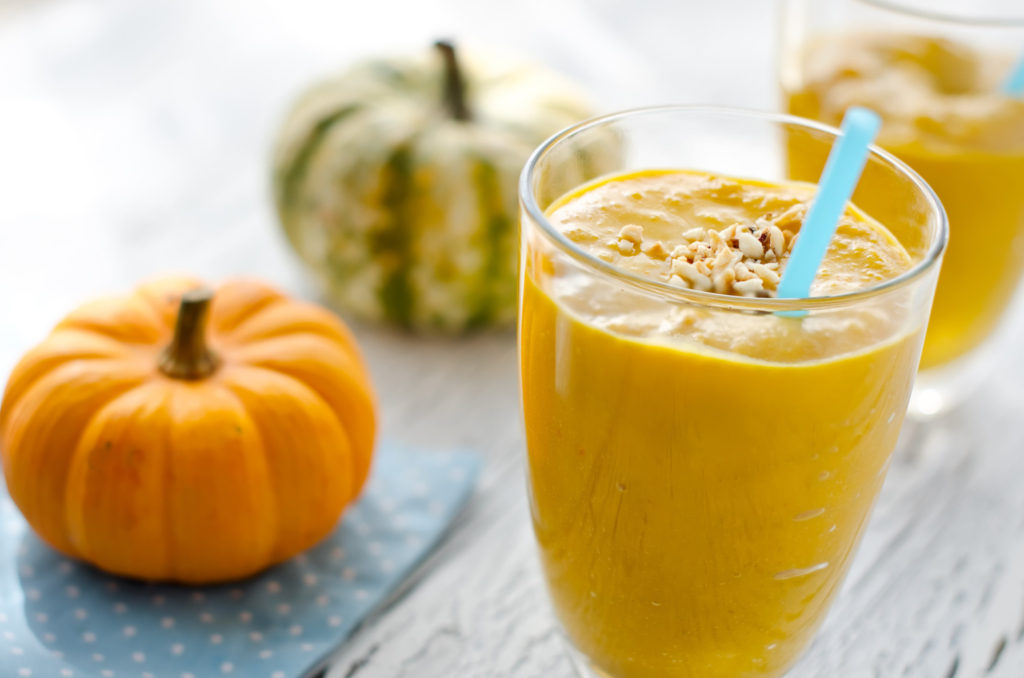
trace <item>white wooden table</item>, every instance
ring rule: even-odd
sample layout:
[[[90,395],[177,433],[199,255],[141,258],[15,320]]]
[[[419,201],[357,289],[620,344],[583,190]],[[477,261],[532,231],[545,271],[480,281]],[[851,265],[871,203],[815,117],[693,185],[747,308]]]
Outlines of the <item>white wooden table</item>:
[[[529,54],[577,79],[594,94],[601,110],[674,101],[774,108],[775,5],[765,0],[680,1],[528,0],[500,4],[468,0],[284,1],[215,0],[0,0],[0,377],[62,314],[89,295],[127,288],[140,277],[167,270],[188,270],[214,279],[237,273],[259,274],[298,295],[315,296],[275,226],[267,189],[269,140],[291,97],[312,79],[368,52],[426,44],[438,36],[496,44]],[[816,643],[792,675],[804,677],[1022,678],[1024,669],[1024,354],[1012,340],[1002,345],[1003,368],[961,412],[929,426],[909,427],[848,582]],[[356,327],[376,380],[383,411],[383,436],[425,447],[469,446],[488,460],[477,495],[447,541],[408,583],[336,653],[327,671],[329,678],[568,677],[571,671],[547,608],[535,557],[525,501],[513,334],[448,341],[417,339],[367,327]]]

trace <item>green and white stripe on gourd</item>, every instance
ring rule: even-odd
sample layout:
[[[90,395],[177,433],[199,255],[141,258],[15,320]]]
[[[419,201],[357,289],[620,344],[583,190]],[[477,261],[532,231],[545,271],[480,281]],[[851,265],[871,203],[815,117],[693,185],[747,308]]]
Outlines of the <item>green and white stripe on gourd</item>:
[[[549,135],[589,115],[591,110],[569,82],[537,67],[476,54],[458,64],[453,49],[441,42],[438,51],[412,58],[370,61],[314,88],[299,101],[283,127],[274,155],[275,196],[280,219],[293,246],[319,278],[328,296],[338,307],[360,317],[390,322],[412,329],[454,332],[509,323],[514,319],[518,241],[517,177],[530,152]]]

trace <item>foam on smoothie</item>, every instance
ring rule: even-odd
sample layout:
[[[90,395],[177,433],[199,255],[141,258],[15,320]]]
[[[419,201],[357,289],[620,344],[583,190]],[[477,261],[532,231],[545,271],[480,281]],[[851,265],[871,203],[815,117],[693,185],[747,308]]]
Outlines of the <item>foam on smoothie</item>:
[[[835,125],[850,106],[866,106],[877,112],[885,119],[879,142],[889,147],[910,145],[937,151],[960,151],[965,148],[993,152],[1024,148],[1024,101],[1007,97],[1002,91],[1002,83],[1014,63],[1014,55],[981,52],[963,44],[943,38],[892,33],[855,33],[818,39],[808,44],[803,59],[803,88],[799,95],[809,100],[804,104],[794,104],[794,108],[817,110],[819,119]]]
[[[559,200],[547,211],[550,222],[581,249],[627,272],[680,287],[744,297],[773,297],[816,187],[805,183],[771,183],[681,170],[644,171],[608,178],[583,187]],[[793,362],[812,361],[837,355],[897,332],[904,316],[893,304],[863,305],[832,314],[817,314],[803,319],[751,317],[747,314],[713,312],[699,305],[681,304],[666,312],[663,302],[627,292],[593,276],[567,271],[554,278],[552,296],[592,325],[634,337],[673,337],[763,360]],[[832,296],[871,287],[908,271],[914,263],[905,249],[885,227],[850,205],[846,210],[812,288],[812,296]]]

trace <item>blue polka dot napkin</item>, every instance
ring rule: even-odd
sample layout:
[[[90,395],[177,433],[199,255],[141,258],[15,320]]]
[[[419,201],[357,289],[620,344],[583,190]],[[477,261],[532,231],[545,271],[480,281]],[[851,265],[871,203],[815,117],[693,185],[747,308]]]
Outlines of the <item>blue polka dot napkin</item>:
[[[479,468],[479,457],[465,453],[418,453],[384,445],[378,451],[371,480],[360,501],[347,511],[337,530],[321,545],[252,579],[225,586],[198,588],[153,585],[112,577],[51,550],[33,535],[4,491],[0,490],[0,676],[16,678],[225,678],[297,678],[318,665],[355,627],[359,621],[388,595],[437,542],[470,493]]]

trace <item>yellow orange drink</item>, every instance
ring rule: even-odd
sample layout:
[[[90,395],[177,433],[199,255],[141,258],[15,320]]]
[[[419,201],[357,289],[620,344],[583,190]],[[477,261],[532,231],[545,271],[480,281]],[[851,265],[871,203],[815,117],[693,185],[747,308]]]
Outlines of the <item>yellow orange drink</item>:
[[[529,461],[529,484],[535,533],[554,608],[583,670],[617,678],[727,678],[779,676],[792,665],[819,625],[848,567],[898,436],[918,360],[944,236],[942,212],[929,189],[895,160],[875,153],[868,163],[905,207],[892,211],[898,222],[883,224],[849,206],[808,301],[774,299],[774,289],[815,188],[787,181],[782,152],[786,144],[815,155],[831,143],[832,132],[793,119],[719,110],[664,108],[621,114],[567,132],[536,153],[523,176],[523,262],[520,328],[521,382]],[[557,199],[548,186],[573,159],[573,149],[593,135],[618,138],[622,148],[617,173],[564,189]]]
[[[884,121],[878,143],[914,168],[939,195],[951,223],[951,239],[939,281],[921,364],[923,370],[946,367],[965,358],[993,334],[1009,305],[1024,270],[1024,99],[1012,97],[1001,91],[1015,60],[1024,48],[1024,8],[1017,4],[1017,22],[976,19],[969,16],[942,16],[917,13],[912,2],[881,7],[866,0],[827,0],[811,3],[793,0],[788,3],[792,29],[785,31],[782,78],[784,102],[788,112],[837,125],[849,106],[866,106],[878,112]]]

